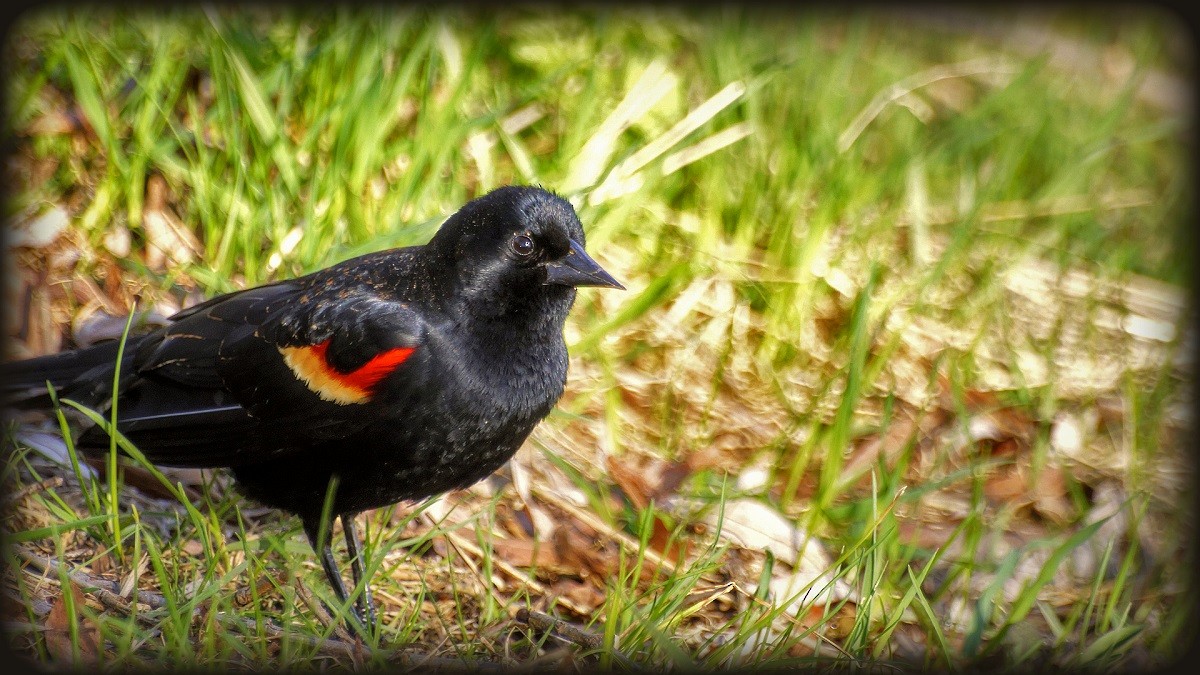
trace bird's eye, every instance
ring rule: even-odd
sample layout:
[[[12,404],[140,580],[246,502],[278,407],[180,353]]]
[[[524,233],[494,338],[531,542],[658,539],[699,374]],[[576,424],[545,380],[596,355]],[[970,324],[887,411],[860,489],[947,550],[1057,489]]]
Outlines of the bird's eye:
[[[518,255],[523,257],[531,255],[535,249],[535,243],[528,235],[518,235],[512,239],[512,250]]]

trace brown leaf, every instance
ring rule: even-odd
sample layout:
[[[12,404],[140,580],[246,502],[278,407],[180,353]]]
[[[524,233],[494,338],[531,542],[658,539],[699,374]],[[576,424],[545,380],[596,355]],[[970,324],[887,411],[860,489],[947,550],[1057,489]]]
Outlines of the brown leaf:
[[[689,453],[685,460],[692,472],[708,469],[722,470],[731,473],[737,473],[746,465],[751,456],[761,449],[767,442],[763,429],[742,427],[717,431],[709,444]],[[743,410],[745,417],[754,417],[758,413],[748,410]],[[732,410],[741,410],[737,403],[727,401]]]
[[[917,421],[911,416],[906,415],[897,419],[881,434],[876,435],[858,444],[856,448],[848,459],[843,470],[844,474],[850,476],[862,474],[861,480],[867,477],[869,469],[874,466],[881,456],[884,460],[885,464],[889,469],[894,467],[901,453],[918,430]]]
[[[970,411],[997,405],[998,401],[994,393],[980,390],[966,389],[962,393],[961,405]],[[950,381],[944,374],[938,372],[938,400],[941,408],[952,412],[958,410],[958,402],[952,389]]]
[[[662,467],[657,484],[654,488],[652,497],[659,502],[674,494],[686,479],[693,473],[694,469],[690,459],[680,462],[668,462]]]
[[[1042,516],[1055,523],[1065,524],[1071,521],[1074,509],[1067,496],[1066,479],[1061,468],[1054,466],[1046,466],[1034,476],[1031,466],[1023,463],[1013,463],[996,469],[985,481],[983,489],[986,497],[995,502],[1012,504],[1019,506],[1029,504]]]
[[[61,347],[63,339],[62,332],[56,324],[54,318],[54,303],[52,297],[52,289],[41,285],[46,280],[41,274],[35,284],[25,287],[22,299],[11,307],[27,305],[28,309],[24,316],[18,319],[22,325],[18,330],[18,337],[22,338],[33,354],[44,354],[57,352]]]
[[[97,306],[103,309],[107,314],[123,316],[127,315],[129,307],[123,301],[116,299],[104,290],[89,276],[82,274],[76,274],[71,278],[70,289],[76,302],[83,306]]]
[[[1037,422],[1032,414],[1025,409],[1009,406],[991,412],[1001,430],[1010,436],[1016,438],[1028,440],[1037,432]]]
[[[53,658],[65,661],[73,661],[71,630],[72,616],[63,595],[59,595],[52,603],[50,611],[46,618],[44,634],[47,648]],[[71,593],[75,620],[77,624],[80,663],[95,664],[99,655],[98,628],[84,619],[81,610],[85,603],[84,595],[72,581],[68,585]]]
[[[854,602],[848,601],[837,607],[832,607],[822,603],[815,603],[809,607],[803,616],[797,617],[797,623],[806,630],[815,626],[820,626],[818,632],[831,639],[838,640],[845,638],[853,628],[857,612],[857,607]],[[834,612],[830,616],[829,612]]]
[[[532,518],[523,504],[518,504],[515,508],[509,504],[505,503],[499,505],[495,512],[496,524],[511,536],[520,539],[527,539],[535,535],[535,530]]]
[[[175,499],[175,495],[156,477],[146,469],[132,465],[120,465],[118,469],[118,473],[124,483],[137,488],[145,494],[162,499]],[[106,475],[108,465],[104,459],[90,458],[85,458],[85,463],[93,468],[102,476]],[[193,503],[200,500],[202,495],[194,488],[184,484],[183,491]]]
[[[649,507],[651,503],[665,501],[692,472],[688,461],[666,462],[655,462],[648,460],[637,470],[609,455],[605,460],[610,475],[618,487],[634,506],[641,509]],[[689,549],[689,543],[678,539],[671,542],[671,527],[663,520],[661,514],[655,513],[653,529],[648,543],[650,548],[674,562],[679,562],[680,556],[687,556]]]
[[[795,499],[801,501],[808,501],[815,495],[819,486],[818,482],[819,476],[810,471],[803,474],[797,484],[796,489],[792,496]]]
[[[234,605],[242,609],[252,604],[256,597],[262,599],[272,597],[276,588],[286,584],[285,573],[278,571],[265,575],[257,579],[253,586],[241,586],[234,596]]]
[[[1022,464],[1016,463],[1002,466],[994,470],[984,482],[983,491],[986,497],[992,501],[1004,503],[1016,501],[1026,495],[1029,479],[1026,468]]]
[[[565,598],[581,609],[594,610],[604,604],[605,598],[604,594],[591,583],[563,577],[552,586],[551,590],[554,594]]]
[[[621,491],[636,508],[644,508],[653,502],[661,503],[673,496],[683,482],[696,470],[694,462],[702,462],[711,459],[693,452],[686,460],[669,462],[651,458],[645,458],[635,465],[630,464],[635,460],[626,459],[618,460],[610,455],[606,459],[606,465],[610,475]]]
[[[603,578],[620,568],[615,558],[616,552],[608,550],[593,538],[587,537],[573,526],[559,526],[555,531],[553,538],[555,554],[564,567],[578,574],[593,573]]]
[[[535,567],[549,571],[564,572],[569,573],[575,570],[565,569],[556,552],[554,545],[548,542],[540,542],[529,539],[505,539],[495,538],[492,542],[493,553],[509,564],[519,567]]]
[[[1073,519],[1074,508],[1067,495],[1067,485],[1064,471],[1059,466],[1046,466],[1037,475],[1032,490],[1035,508],[1042,516],[1055,523],[1062,525],[1069,523]]]
[[[996,394],[989,391],[968,389],[963,391],[961,405],[971,416],[971,434],[973,439],[987,438],[997,441],[1001,441],[1012,438],[1022,441],[1028,441],[1036,430],[1036,423],[1030,414],[1018,408],[1004,405]],[[939,404],[942,409],[951,413],[959,411],[959,405],[950,389],[949,382],[944,376],[939,375]]]
[[[609,474],[623,493],[636,508],[642,509],[649,505],[652,488],[647,483],[642,473],[628,468],[625,463],[608,454],[605,460]]]
[[[681,559],[685,559],[691,550],[691,540],[678,537],[672,541],[670,537],[672,530],[663,519],[661,515],[656,514],[653,521],[653,528],[651,536],[648,541],[648,546],[671,562],[678,563]]]
[[[26,604],[16,597],[5,593],[0,596],[0,619],[7,621],[23,621],[27,618],[26,614],[27,610]]]
[[[115,566],[111,555],[99,555],[91,564],[90,567],[92,572],[97,575],[102,576],[113,570]]]
[[[63,135],[74,133],[84,128],[80,117],[74,114],[73,110],[68,111],[54,110],[40,116],[32,121],[24,131],[30,136]]]

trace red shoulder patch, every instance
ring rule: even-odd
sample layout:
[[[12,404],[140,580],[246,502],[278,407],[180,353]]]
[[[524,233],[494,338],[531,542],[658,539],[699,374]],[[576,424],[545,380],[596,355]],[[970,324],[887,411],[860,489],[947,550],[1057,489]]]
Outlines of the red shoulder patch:
[[[401,347],[384,351],[369,360],[366,364],[351,372],[341,375],[341,379],[348,385],[364,389],[371,389],[384,377],[393,371],[410,356],[414,349]],[[319,345],[321,358],[328,365],[325,354],[329,341],[327,340]],[[329,367],[330,371],[337,372],[334,368]]]
[[[342,372],[330,365],[327,359],[329,339],[316,345],[297,347],[284,347],[279,349],[287,365],[308,387],[323,399],[340,404],[364,403],[370,400],[376,384],[400,365],[412,354],[414,348],[400,347],[382,352],[354,371]]]

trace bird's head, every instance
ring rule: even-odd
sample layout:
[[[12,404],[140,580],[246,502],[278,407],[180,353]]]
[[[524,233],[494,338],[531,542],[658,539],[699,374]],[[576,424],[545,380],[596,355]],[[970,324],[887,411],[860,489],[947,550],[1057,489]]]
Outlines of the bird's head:
[[[495,190],[466,204],[445,222],[428,246],[449,274],[457,296],[471,307],[473,313],[496,315],[543,307],[548,303],[567,309],[573,300],[576,286],[594,286],[623,289],[621,285],[586,253],[583,228],[571,204],[560,197],[538,187],[506,186]]]

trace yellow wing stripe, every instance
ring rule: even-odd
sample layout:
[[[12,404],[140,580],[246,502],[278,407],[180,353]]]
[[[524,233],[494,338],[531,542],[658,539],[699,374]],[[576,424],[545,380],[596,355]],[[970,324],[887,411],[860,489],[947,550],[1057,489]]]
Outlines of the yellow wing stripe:
[[[325,349],[311,346],[279,347],[285,362],[293,372],[308,388],[316,393],[321,399],[341,405],[365,403],[370,399],[370,392],[364,387],[349,383],[328,365],[325,359]],[[321,348],[327,345],[323,342]]]

